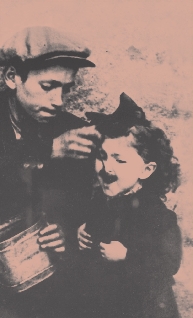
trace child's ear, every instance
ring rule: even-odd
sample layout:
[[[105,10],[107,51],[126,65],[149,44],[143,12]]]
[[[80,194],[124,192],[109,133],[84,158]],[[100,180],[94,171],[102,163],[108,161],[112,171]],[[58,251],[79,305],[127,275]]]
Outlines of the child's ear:
[[[140,179],[146,179],[151,176],[154,171],[156,170],[157,166],[158,165],[154,162],[150,162],[146,164],[145,163],[144,168],[140,176]]]
[[[6,85],[11,89],[15,89],[16,88],[15,77],[16,75],[16,71],[14,67],[12,66],[10,66],[5,73],[5,77],[4,75]]]

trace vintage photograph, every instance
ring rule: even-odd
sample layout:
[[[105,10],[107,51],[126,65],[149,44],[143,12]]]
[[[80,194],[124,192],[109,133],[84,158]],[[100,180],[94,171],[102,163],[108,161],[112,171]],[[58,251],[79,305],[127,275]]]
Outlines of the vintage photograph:
[[[192,142],[193,64],[193,4],[191,0],[105,0],[101,1],[87,0],[0,0],[0,318],[191,318],[193,314],[193,286],[192,269],[193,253],[192,194],[193,186],[192,162],[193,146]]]

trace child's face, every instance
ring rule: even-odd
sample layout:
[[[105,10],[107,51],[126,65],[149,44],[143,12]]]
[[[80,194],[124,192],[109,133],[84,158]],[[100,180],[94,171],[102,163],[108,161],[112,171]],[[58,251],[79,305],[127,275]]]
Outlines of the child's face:
[[[134,141],[133,136],[131,135],[127,137],[121,137],[113,139],[106,138],[103,143],[99,153],[99,156],[96,160],[95,167],[99,181],[102,187],[104,193],[108,196],[115,196],[121,193],[125,193],[129,191],[136,184],[140,178],[146,178],[143,176],[147,167],[142,158],[137,152],[137,150],[131,146],[131,141]]]

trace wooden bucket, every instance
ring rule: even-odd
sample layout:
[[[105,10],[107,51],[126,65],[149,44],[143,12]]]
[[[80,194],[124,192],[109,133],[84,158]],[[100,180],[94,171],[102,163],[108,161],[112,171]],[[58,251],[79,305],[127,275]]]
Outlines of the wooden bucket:
[[[17,292],[21,292],[35,285],[44,280],[50,276],[54,273],[55,269],[47,252],[40,249],[40,245],[38,244],[39,232],[45,225],[45,219],[41,219],[30,227],[11,237],[0,242],[0,266],[1,284]],[[13,221],[11,225],[10,223],[10,228],[14,228]],[[15,224],[22,223],[16,220]],[[9,224],[6,228],[6,233],[9,228]]]

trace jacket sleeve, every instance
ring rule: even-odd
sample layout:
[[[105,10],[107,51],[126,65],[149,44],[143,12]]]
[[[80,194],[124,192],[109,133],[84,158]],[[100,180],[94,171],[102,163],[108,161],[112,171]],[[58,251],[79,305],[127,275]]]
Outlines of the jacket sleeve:
[[[159,260],[161,268],[171,275],[175,275],[178,271],[180,266],[182,255],[182,246],[181,233],[179,228],[177,224],[176,224],[160,235],[160,258]]]
[[[162,224],[159,224],[157,231],[152,226],[151,231],[144,232],[142,236],[141,234],[136,232],[134,235],[136,237],[129,242],[125,241],[125,245],[128,249],[127,253],[127,257],[125,263],[126,267],[127,275],[139,274],[140,275],[146,273],[148,277],[149,275],[160,276],[171,276],[176,274],[179,269],[181,261],[182,254],[181,239],[181,235],[179,227],[178,227],[175,213],[167,210],[169,212],[163,217]]]

